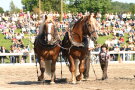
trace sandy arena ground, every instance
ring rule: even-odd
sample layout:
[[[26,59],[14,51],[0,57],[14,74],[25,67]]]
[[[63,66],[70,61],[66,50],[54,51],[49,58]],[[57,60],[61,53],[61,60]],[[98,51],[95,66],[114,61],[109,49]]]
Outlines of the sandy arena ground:
[[[86,90],[84,89],[89,90],[135,90],[135,77],[134,79],[135,71],[135,64],[129,64],[120,63],[122,64],[116,63],[118,64],[109,64],[108,73],[108,75],[109,79],[104,81],[100,80],[102,73],[99,64],[94,64],[93,66],[94,68],[98,79],[96,81],[96,79],[91,66],[90,73],[90,77],[88,81],[77,82],[77,84],[75,85],[70,84],[69,82],[71,75],[66,65],[63,65],[63,79],[61,79],[61,70],[60,65],[61,64],[57,65],[56,76],[58,78],[56,82],[56,84],[50,85],[48,82],[50,78],[46,74],[46,82],[44,85],[37,81],[37,77],[35,64],[31,65],[0,65],[0,90]]]

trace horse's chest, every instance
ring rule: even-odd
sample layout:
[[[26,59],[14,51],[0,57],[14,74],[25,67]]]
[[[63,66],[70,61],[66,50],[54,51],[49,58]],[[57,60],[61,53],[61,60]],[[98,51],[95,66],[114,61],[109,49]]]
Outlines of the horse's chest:
[[[79,59],[80,58],[84,58],[86,54],[87,50],[83,48],[81,48],[77,50],[71,50],[70,54],[71,54],[73,58]]]
[[[56,54],[55,51],[51,50],[49,51],[45,51],[43,54],[44,57],[46,58],[50,58],[54,56]]]

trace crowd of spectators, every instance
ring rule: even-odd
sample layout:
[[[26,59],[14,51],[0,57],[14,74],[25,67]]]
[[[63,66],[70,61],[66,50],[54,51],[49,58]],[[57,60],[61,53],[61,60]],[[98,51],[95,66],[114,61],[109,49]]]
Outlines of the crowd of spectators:
[[[2,50],[3,46],[1,46],[0,53],[6,53],[4,52],[15,53],[25,53],[30,52],[30,48],[27,46],[25,46],[22,39],[25,38],[29,38],[33,44],[35,38],[39,31],[39,27],[45,15],[47,15],[53,17],[54,20],[57,27],[58,32],[62,31],[64,32],[66,27],[71,28],[77,20],[83,16],[83,14],[81,13],[73,14],[69,12],[70,13],[64,13],[63,16],[63,22],[59,22],[58,19],[60,18],[60,14],[56,12],[45,12],[40,15],[40,17],[38,15],[38,14],[26,12],[21,11],[20,13],[8,14],[0,14],[0,33],[2,33],[5,37],[5,39],[8,39],[12,41],[12,46],[11,44],[10,50]],[[122,50],[129,51],[134,51],[135,49],[135,20],[131,18],[131,13],[115,14],[107,14],[105,15],[105,19],[101,21],[101,19],[102,15],[99,13],[97,13],[97,20],[100,24],[101,29],[99,30],[98,31],[99,36],[111,36],[114,38],[107,38],[107,41],[106,39],[105,44],[107,44],[109,48],[109,51],[124,51]],[[10,61],[11,63],[20,62],[17,56],[10,56]],[[94,52],[95,51],[100,51],[100,44],[98,44],[95,48]],[[0,61],[4,63],[3,58],[5,58],[4,56],[0,56]],[[28,57],[23,57],[23,58],[26,63],[26,58]],[[89,13],[87,12],[84,14],[86,15]],[[21,32],[18,32],[18,30],[21,30]],[[134,17],[132,18],[135,18],[135,14]],[[40,18],[39,20],[38,17]]]

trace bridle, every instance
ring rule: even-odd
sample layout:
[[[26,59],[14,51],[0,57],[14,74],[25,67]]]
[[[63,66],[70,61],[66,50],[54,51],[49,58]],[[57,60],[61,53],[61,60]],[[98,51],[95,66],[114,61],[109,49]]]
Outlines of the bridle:
[[[89,28],[90,24],[86,23],[85,24],[86,28],[89,33],[90,38],[95,41],[96,41],[96,38],[91,36],[93,35],[91,34],[98,32],[98,30],[94,30],[91,32],[90,33]]]
[[[52,31],[53,30],[53,34],[52,32],[48,32],[48,24],[52,22],[45,22],[44,25],[44,32],[42,33],[42,37],[44,37],[44,41],[46,42],[41,44],[44,45],[56,45],[58,43],[59,39],[57,35],[57,31],[55,29],[55,24],[52,25],[51,29]],[[48,35],[52,36],[51,37],[51,39],[52,40],[48,41]],[[53,29],[52,29],[52,28],[53,28]]]

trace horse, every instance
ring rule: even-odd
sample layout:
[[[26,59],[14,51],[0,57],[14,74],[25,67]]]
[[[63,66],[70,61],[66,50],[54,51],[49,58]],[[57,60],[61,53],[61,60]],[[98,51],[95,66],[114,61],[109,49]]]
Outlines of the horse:
[[[81,81],[82,79],[83,73],[85,68],[84,63],[85,65],[86,56],[88,52],[88,42],[87,38],[91,38],[94,41],[96,41],[98,37],[97,31],[96,28],[96,24],[95,20],[96,20],[93,15],[94,14],[89,14],[91,15],[85,16],[83,17],[78,20],[73,27],[73,28],[67,31],[62,42],[62,47],[66,49],[62,49],[62,55],[64,58],[65,59],[69,61],[69,69],[71,73],[72,79],[71,77],[71,82],[72,84],[76,84],[76,81]],[[74,62],[79,61],[75,59],[78,59],[79,59],[80,63],[79,64],[79,70],[80,74],[77,76],[76,77],[77,63]]]
[[[38,81],[44,81],[44,73],[46,69],[46,73],[50,75],[51,75],[51,82],[50,82],[51,84],[55,83],[55,68],[57,59],[61,49],[58,45],[60,43],[58,33],[56,29],[55,28],[55,24],[53,20],[48,18],[48,16],[45,16],[45,18],[40,26],[39,33],[36,38],[34,44],[34,51],[36,56],[38,60],[38,62],[40,66],[41,75],[39,76],[38,77]]]

